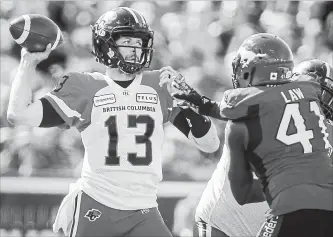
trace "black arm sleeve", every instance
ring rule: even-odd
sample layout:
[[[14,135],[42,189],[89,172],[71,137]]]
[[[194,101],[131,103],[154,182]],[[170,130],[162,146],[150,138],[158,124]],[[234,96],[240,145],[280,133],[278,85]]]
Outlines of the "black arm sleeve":
[[[40,125],[38,126],[41,127],[45,127],[43,128],[59,126],[65,123],[65,122],[61,117],[55,110],[47,99],[43,98],[40,99],[43,106],[43,117]]]
[[[211,120],[204,116],[198,114],[191,109],[184,109],[183,108],[182,113],[184,113],[185,117],[189,119],[192,125],[191,130],[192,134],[195,138],[199,138],[204,136],[207,133],[211,126]]]
[[[172,123],[173,123],[173,125],[187,137],[188,137],[189,133],[191,129],[189,125],[183,112],[181,110],[181,112],[177,114]]]

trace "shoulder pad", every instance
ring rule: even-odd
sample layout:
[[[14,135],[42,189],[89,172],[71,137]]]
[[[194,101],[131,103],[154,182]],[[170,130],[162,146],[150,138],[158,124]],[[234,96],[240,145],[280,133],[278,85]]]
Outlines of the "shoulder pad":
[[[304,81],[308,81],[317,82],[317,80],[315,76],[314,75],[306,74],[308,75],[300,74],[302,75],[298,74],[296,74],[292,76],[291,81],[299,82]]]
[[[79,81],[81,77],[82,73],[74,72],[70,72],[64,75],[60,78],[59,78],[55,87],[54,90],[56,92],[60,91],[64,86],[65,82],[67,84],[72,84]]]
[[[158,81],[159,79],[160,72],[157,70],[153,70],[151,71],[144,71],[142,74],[143,79],[151,78],[152,79],[155,81]]]
[[[255,87],[247,87],[249,88],[244,88],[232,89],[225,91],[223,98],[223,102],[230,108],[235,107],[240,103],[243,101],[256,95],[262,93],[262,90],[259,89]]]
[[[105,75],[99,72],[91,72],[93,73],[87,72],[82,73],[85,75],[87,75],[91,77],[96,80],[103,80],[103,81],[105,80],[104,76]]]
[[[255,105],[255,101],[251,101],[251,99],[259,94],[261,94],[263,91],[255,87],[250,87],[248,88],[241,88],[228,90],[224,92],[224,95],[222,100],[220,103],[220,113],[221,117],[231,120],[235,120],[245,118],[251,115],[249,113],[249,108],[251,105]]]
[[[151,86],[151,87],[155,88],[155,89],[159,87],[159,78],[160,72],[157,70],[154,70],[150,71],[144,71],[142,74],[142,84]]]

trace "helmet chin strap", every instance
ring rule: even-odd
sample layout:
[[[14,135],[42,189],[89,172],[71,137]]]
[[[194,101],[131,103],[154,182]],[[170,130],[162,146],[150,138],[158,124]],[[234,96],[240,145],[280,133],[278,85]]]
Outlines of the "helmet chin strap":
[[[139,66],[131,65],[126,65],[126,63],[124,63],[120,60],[119,59],[118,66],[119,70],[120,70],[125,73],[128,74],[133,74],[138,72],[144,67],[140,65],[140,68]]]

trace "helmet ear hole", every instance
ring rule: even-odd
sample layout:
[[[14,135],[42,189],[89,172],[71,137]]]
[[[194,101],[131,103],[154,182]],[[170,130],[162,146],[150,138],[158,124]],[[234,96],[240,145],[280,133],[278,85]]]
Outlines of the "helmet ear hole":
[[[262,54],[262,50],[260,48],[258,51],[261,56]],[[260,59],[262,59],[262,56],[257,57]]]
[[[249,78],[249,72],[245,72],[243,76],[243,79],[246,80]]]

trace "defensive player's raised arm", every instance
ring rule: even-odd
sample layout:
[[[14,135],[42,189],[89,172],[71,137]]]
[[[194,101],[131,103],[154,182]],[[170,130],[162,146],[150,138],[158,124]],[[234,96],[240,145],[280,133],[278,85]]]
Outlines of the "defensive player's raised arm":
[[[177,105],[177,101],[172,98],[172,80],[175,78],[181,78],[182,76],[180,73],[169,66],[159,69],[160,76],[159,74],[159,86],[163,89],[163,93],[166,101],[167,111],[167,120],[169,121],[181,131],[188,139],[192,140],[196,147],[202,151],[210,153],[215,152],[219,148],[220,142],[219,138],[217,134],[216,128],[209,118],[199,114],[195,112],[190,108],[182,108]]]
[[[20,64],[12,84],[8,107],[7,114],[7,118],[10,123],[14,125],[18,125],[39,126],[42,120],[43,116],[43,107],[41,101],[32,102],[32,98],[31,79],[36,76],[35,71],[37,64],[43,60],[47,58],[51,51],[50,45],[49,44],[45,51],[46,52],[33,53],[29,53],[26,49],[22,48]]]
[[[228,175],[232,192],[237,202],[241,205],[249,203],[261,202],[265,200],[259,181],[254,179],[252,170],[249,164],[246,159],[247,134],[247,130],[244,124],[240,122],[235,122],[229,121],[225,129],[225,146],[226,150],[222,151],[230,153],[226,157],[230,157],[230,167],[228,173]]]

